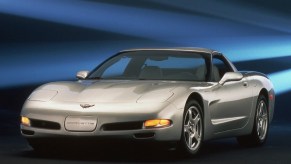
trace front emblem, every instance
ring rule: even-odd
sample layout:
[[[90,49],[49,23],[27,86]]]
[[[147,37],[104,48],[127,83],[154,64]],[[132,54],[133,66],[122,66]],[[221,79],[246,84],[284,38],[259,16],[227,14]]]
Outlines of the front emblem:
[[[80,104],[81,107],[85,109],[85,108],[89,108],[95,106],[94,104]]]

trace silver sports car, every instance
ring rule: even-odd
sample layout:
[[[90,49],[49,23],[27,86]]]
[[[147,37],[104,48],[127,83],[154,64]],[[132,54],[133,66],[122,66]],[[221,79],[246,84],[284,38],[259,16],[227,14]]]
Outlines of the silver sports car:
[[[106,138],[122,138],[128,140],[151,141],[169,141],[178,143],[176,148],[187,155],[196,154],[204,141],[224,137],[237,137],[238,142],[243,145],[250,146],[263,145],[266,141],[270,122],[273,118],[275,97],[273,85],[266,75],[256,72],[239,72],[231,62],[219,52],[212,50],[200,48],[171,48],[167,49],[135,49],[122,51],[106,60],[92,71],[81,71],[76,74],[78,81],[70,81],[54,82],[43,85],[38,88],[29,96],[24,105],[21,114],[21,132],[33,148],[46,147],[45,140],[39,140],[45,138],[51,140],[62,137],[82,139],[88,137],[95,139]]]

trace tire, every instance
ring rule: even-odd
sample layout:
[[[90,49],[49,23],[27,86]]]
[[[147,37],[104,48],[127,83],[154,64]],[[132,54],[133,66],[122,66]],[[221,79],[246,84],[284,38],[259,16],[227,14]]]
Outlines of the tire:
[[[203,124],[202,109],[198,102],[194,100],[193,100],[186,103],[185,108],[183,116],[183,122],[182,127],[181,138],[179,143],[178,150],[180,151],[181,155],[191,156],[197,154],[199,151],[201,147],[203,139],[204,129]]]
[[[269,124],[268,104],[266,100],[266,97],[262,95],[260,95],[257,102],[255,115],[254,119],[254,123],[252,133],[249,135],[237,137],[237,141],[238,141],[240,145],[250,147],[263,145],[266,142],[268,134]]]

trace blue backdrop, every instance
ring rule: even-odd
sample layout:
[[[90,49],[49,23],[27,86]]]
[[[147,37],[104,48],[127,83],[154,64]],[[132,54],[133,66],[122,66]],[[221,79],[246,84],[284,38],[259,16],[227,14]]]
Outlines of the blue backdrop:
[[[1,78],[0,83],[1,97],[7,97],[7,93],[16,88],[20,89],[30,86],[35,86],[50,81],[74,79],[76,71],[85,69],[91,70],[102,61],[122,49],[146,47],[204,47],[218,50],[225,54],[241,70],[252,70],[266,73],[274,83],[277,98],[276,110],[282,110],[275,116],[278,121],[280,117],[291,120],[281,111],[287,111],[288,100],[291,96],[291,11],[289,7],[291,3],[287,0],[279,0],[275,1],[267,0],[223,0],[219,1],[213,0],[137,0],[28,0],[0,0],[0,62]]]

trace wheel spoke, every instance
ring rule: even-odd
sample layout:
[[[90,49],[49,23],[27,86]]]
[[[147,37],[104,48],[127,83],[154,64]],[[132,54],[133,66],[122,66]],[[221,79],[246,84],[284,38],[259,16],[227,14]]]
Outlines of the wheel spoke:
[[[186,142],[188,142],[190,133],[189,132],[185,132],[184,134]]]
[[[198,113],[193,120],[194,120],[194,125],[197,125],[200,120],[200,115]]]
[[[260,137],[264,137],[263,136],[265,132],[264,133],[265,129],[264,126],[261,126],[261,127],[260,131],[261,129],[260,133]]]
[[[193,116],[192,109],[189,109],[189,117],[188,115],[189,121],[190,123],[194,124]]]
[[[266,121],[263,121],[262,129],[262,133],[264,136],[266,129],[266,123],[265,125]]]
[[[262,117],[263,120],[266,121],[268,116],[266,115],[268,114],[263,114]]]
[[[262,115],[262,108],[260,107],[258,112],[258,116],[261,117]]]
[[[258,126],[258,131],[257,129],[258,133],[258,136],[262,135],[261,134],[261,128],[262,127]]]
[[[260,130],[261,132],[260,128],[261,126],[260,125],[260,121],[258,117],[257,122],[257,132],[259,137],[260,135]]]
[[[192,144],[193,142],[192,143],[193,138],[192,135],[189,134],[188,139],[188,145],[191,149],[192,145]]]
[[[196,130],[196,134],[195,132],[193,139],[194,138],[196,142],[199,142],[200,140],[200,136]]]
[[[259,110],[259,115],[262,116],[263,115],[262,111],[263,113],[264,104],[265,103],[261,102]]]
[[[189,132],[189,125],[184,125],[184,132]]]
[[[188,111],[188,116],[189,120],[192,120],[193,119],[192,114],[192,110],[190,108]]]

